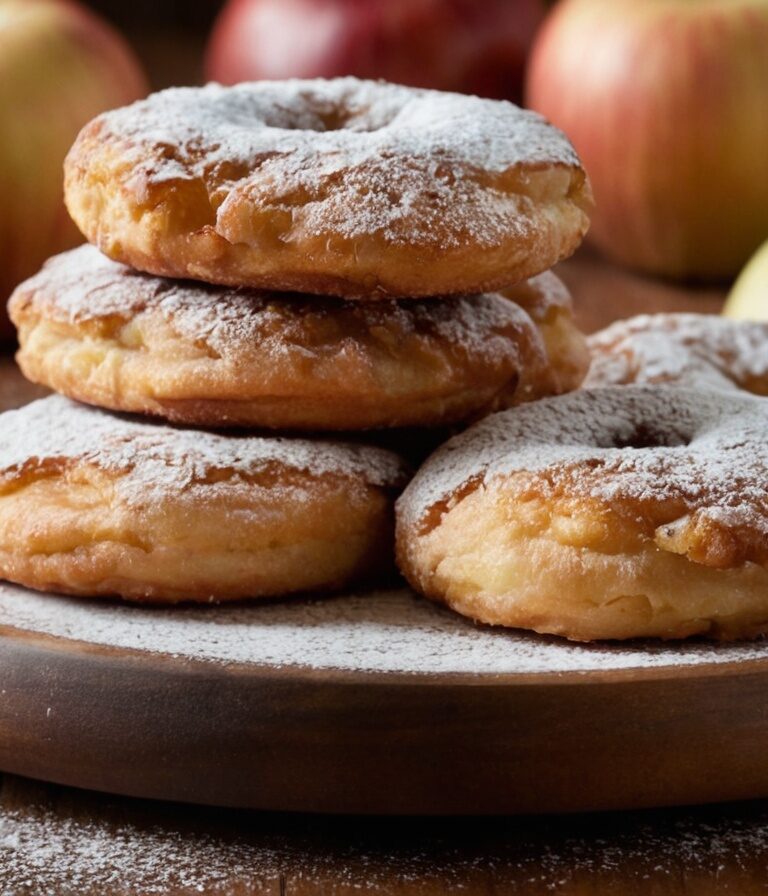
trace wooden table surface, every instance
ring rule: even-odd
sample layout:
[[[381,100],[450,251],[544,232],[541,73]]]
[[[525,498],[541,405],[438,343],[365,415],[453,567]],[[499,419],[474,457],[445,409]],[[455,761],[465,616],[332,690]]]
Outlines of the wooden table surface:
[[[626,271],[602,259],[586,245],[572,258],[562,263],[555,269],[569,287],[574,298],[578,320],[584,331],[592,332],[617,319],[639,314],[671,311],[719,313],[728,287],[684,285],[662,281]]]
[[[5,896],[197,896],[350,896],[354,894],[406,894],[410,896],[452,893],[514,896],[705,896],[723,893],[751,896],[768,890],[768,803],[593,816],[477,819],[373,819],[320,817],[206,810],[96,795],[6,776],[0,790],[0,895]]]

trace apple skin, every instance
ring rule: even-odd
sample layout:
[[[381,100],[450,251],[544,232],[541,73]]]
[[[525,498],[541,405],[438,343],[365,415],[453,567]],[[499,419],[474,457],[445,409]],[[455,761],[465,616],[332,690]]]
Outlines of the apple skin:
[[[723,310],[725,316],[736,319],[758,321],[768,321],[768,241],[766,241],[749,261],[737,279],[730,292]]]
[[[616,261],[650,273],[677,278],[716,279],[732,277],[768,234],[768,0],[562,0],[540,31],[531,54],[526,101],[569,134],[590,175],[596,202],[590,238]]]
[[[62,162],[77,133],[90,119],[109,108],[125,104],[146,95],[147,84],[137,60],[122,39],[112,29],[79,4],[65,0],[0,0],[0,193],[0,297],[4,301],[18,282],[35,272],[47,257],[82,242],[82,238],[67,214],[63,203]],[[0,320],[0,335],[5,337],[12,331],[4,315]]]
[[[520,100],[526,58],[536,29],[545,16],[544,0],[348,0],[230,0],[217,20],[206,55],[207,77],[227,84],[260,79],[331,77],[346,75],[391,81],[416,86]]]

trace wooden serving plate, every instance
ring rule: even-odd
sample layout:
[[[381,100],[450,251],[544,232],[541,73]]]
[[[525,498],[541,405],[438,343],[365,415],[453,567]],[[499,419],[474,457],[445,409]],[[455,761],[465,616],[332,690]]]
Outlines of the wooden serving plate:
[[[164,611],[40,595],[0,583],[0,769],[54,782],[122,794],[231,806],[347,813],[468,813],[547,812],[657,806],[768,796],[768,644],[594,647],[482,628],[404,592],[282,604]],[[572,290],[581,325],[589,331],[633,313],[677,310],[717,312],[724,296],[721,289],[679,287],[626,273],[584,251],[557,268]],[[0,409],[21,405],[45,392],[24,381],[8,356],[0,359]]]
[[[554,639],[479,627],[404,590],[313,601],[164,610],[44,595],[0,584],[0,769],[57,783],[129,795],[238,807],[346,813],[436,814],[586,811],[729,800],[768,795],[768,644],[581,646]]]

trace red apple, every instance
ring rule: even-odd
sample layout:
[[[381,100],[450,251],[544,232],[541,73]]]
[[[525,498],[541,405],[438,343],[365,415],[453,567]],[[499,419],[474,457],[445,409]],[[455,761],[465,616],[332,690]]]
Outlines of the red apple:
[[[591,226],[591,238],[616,260],[645,271],[674,277],[715,278],[733,276],[768,234],[768,0],[562,0],[537,36],[529,67],[527,102],[568,133],[590,174],[597,206]]]
[[[544,0],[229,0],[215,27],[207,54],[207,75],[226,84],[265,78],[358,76],[364,78],[380,78],[409,85],[519,99],[525,60],[536,28],[544,16]]]
[[[48,256],[83,241],[66,213],[62,195],[62,162],[80,128],[101,111],[135,100],[146,93],[147,86],[140,67],[125,43],[111,28],[80,5],[66,0],[0,0],[0,237],[0,297],[7,297],[14,285],[35,271]]]

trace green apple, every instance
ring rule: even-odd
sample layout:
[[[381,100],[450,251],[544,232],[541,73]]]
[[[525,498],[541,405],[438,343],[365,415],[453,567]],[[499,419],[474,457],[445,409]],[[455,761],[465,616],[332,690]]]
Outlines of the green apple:
[[[766,241],[750,260],[737,279],[729,295],[723,310],[724,315],[736,319],[760,321],[768,321],[768,241]]]

